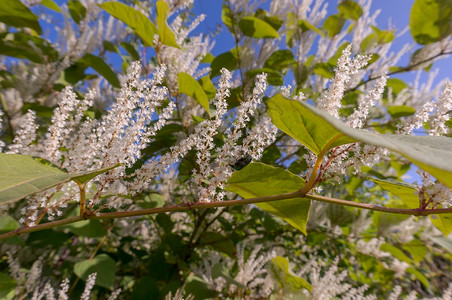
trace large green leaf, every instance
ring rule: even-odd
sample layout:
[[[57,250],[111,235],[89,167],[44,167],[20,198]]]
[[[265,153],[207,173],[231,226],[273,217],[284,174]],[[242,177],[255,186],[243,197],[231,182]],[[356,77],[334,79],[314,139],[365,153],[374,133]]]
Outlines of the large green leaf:
[[[38,34],[42,34],[42,30],[39,24],[37,15],[33,14],[33,12],[19,0],[0,0],[0,21],[8,25],[21,28],[22,27],[26,27],[35,30]]]
[[[120,88],[120,83],[116,75],[113,71],[106,63],[103,59],[97,56],[88,53],[83,56],[82,61],[87,65],[91,67],[104,77],[113,87]]]
[[[330,148],[352,142],[361,142],[385,148],[400,154],[424,170],[428,172],[444,184],[452,188],[452,138],[441,136],[414,136],[390,134],[380,134],[358,129],[354,129],[327,113],[306,103],[288,100],[277,94],[268,102],[268,109],[273,122],[276,126],[302,143],[316,153],[325,148]]]
[[[449,214],[448,214],[429,215],[429,217],[434,226],[438,229],[443,233],[445,237],[448,237],[449,235],[452,231],[452,213]]]
[[[330,15],[330,16],[326,18],[323,24],[323,28],[327,31],[329,37],[333,37],[339,33],[340,33],[345,23],[346,19],[339,15]]]
[[[8,154],[0,153],[0,203],[10,203],[21,199],[27,196],[47,189],[70,180],[77,180],[83,183],[98,175],[118,166],[116,166],[80,173],[70,174],[58,168],[49,162],[41,158],[32,156],[15,154]]]
[[[7,274],[2,272],[0,272],[0,299],[8,300],[13,299],[14,299],[15,293],[15,289],[17,285],[17,282],[11,277]]]
[[[248,16],[241,19],[239,23],[239,27],[244,35],[255,38],[279,38],[279,34],[271,25],[264,21],[260,19],[255,17]]]
[[[252,163],[241,170],[233,174],[229,180],[227,190],[238,194],[244,198],[260,197],[280,194],[293,192],[302,188],[306,182],[300,177],[295,175],[290,172],[283,169],[274,167],[260,163]],[[291,225],[306,234],[306,224],[308,219],[310,204],[310,200],[299,198],[256,204],[260,208],[283,219]]]
[[[169,4],[164,1],[160,0],[156,2],[157,12],[157,17],[158,33],[161,40],[163,44],[169,46],[173,47],[180,48],[176,41],[175,35],[170,28],[167,23],[168,11],[169,13],[170,9]]]
[[[302,105],[300,102],[286,99],[279,94],[268,100],[267,104],[268,112],[271,117],[274,124],[280,129],[304,145],[313,152],[317,154],[323,151],[348,143],[354,142],[355,140],[346,136],[338,130],[318,116],[305,105]]]
[[[409,22],[411,33],[415,41],[424,45],[436,42],[444,38],[452,33],[452,0],[416,0],[412,7],[410,15],[410,22]]]
[[[111,2],[105,2],[100,5],[103,9],[107,11],[109,14],[125,23],[134,30],[136,34],[140,37],[147,46],[153,46],[154,35],[157,34],[157,28],[145,15],[131,7],[119,2],[109,1]]]
[[[209,112],[209,107],[208,98],[202,86],[190,75],[182,72],[178,74],[178,82],[179,92],[187,95],[193,98],[206,109],[207,112]]]
[[[399,182],[377,179],[371,179],[383,189],[390,192],[395,195],[399,197],[405,205],[409,208],[419,208],[419,198],[416,192],[416,189],[414,185],[408,184],[404,182]]]
[[[89,259],[79,262],[74,265],[74,273],[79,277],[86,281],[89,275],[93,273],[97,273],[96,281],[96,285],[104,287],[109,289],[113,289],[115,279],[116,267],[116,262],[106,254],[100,254],[91,259]]]

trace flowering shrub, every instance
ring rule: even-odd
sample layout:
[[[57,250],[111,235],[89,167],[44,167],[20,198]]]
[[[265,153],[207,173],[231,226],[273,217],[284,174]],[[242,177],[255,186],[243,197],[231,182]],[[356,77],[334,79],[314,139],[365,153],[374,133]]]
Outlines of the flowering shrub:
[[[73,0],[58,6],[53,0],[37,1],[1,0],[0,5],[0,51],[3,68],[0,74],[1,120],[0,163],[0,296],[10,299],[90,299],[268,299],[417,299],[449,299],[452,295],[452,190],[452,83],[446,78],[433,86],[436,72],[429,70],[452,52],[452,12],[446,0],[415,0],[410,13],[410,33],[416,43],[391,53],[397,30],[377,28],[370,0],[339,1],[336,14],[328,15],[324,1],[277,0],[266,4],[244,1],[223,1],[222,22],[234,39],[233,48],[214,57],[211,53],[214,43],[207,33],[193,34],[206,15],[193,16],[193,1],[147,1],[134,4],[109,1]],[[412,86],[396,77],[399,73],[419,73]],[[412,57],[405,67],[398,62],[406,54]],[[419,77],[428,72],[429,80],[421,86]],[[412,182],[415,171],[419,182]],[[44,26],[45,22],[59,26]]]

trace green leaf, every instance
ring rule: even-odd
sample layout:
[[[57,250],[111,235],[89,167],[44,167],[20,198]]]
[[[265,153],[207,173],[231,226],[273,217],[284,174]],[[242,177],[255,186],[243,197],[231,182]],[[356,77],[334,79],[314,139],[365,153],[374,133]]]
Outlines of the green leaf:
[[[42,5],[50,9],[60,13],[62,12],[58,5],[52,0],[41,0],[41,5]]]
[[[452,213],[448,214],[446,214],[430,215],[429,217],[434,226],[441,231],[444,235],[446,238],[452,231]]]
[[[85,220],[81,221],[62,226],[61,228],[66,229],[78,236],[89,237],[102,237],[106,235],[107,233],[107,229],[106,227],[101,221],[97,220]]]
[[[109,1],[111,2],[105,2],[100,5],[101,7],[114,17],[122,21],[134,30],[136,34],[140,37],[146,46],[153,46],[153,39],[155,34],[157,34],[157,28],[145,15],[131,7],[119,2]]]
[[[245,36],[256,38],[275,38],[279,39],[279,34],[271,25],[264,21],[260,19],[255,17],[248,16],[241,19],[238,25],[241,30]]]
[[[404,182],[398,182],[386,180],[378,179],[372,179],[372,181],[379,185],[383,189],[390,192],[400,198],[403,202],[408,208],[419,208],[419,199],[415,185],[408,184]]]
[[[199,84],[201,85],[209,100],[214,98],[216,94],[216,90],[209,76],[208,75],[203,77],[198,80]]]
[[[132,59],[136,61],[140,60],[140,56],[139,54],[133,45],[129,43],[125,42],[121,42],[120,45],[125,49]]]
[[[389,253],[396,258],[401,261],[403,261],[409,264],[411,264],[411,259],[400,249],[394,246],[387,243],[385,243],[380,246],[380,250],[384,251]]]
[[[77,262],[74,266],[74,273],[80,278],[86,281],[89,275],[93,273],[97,273],[96,281],[96,285],[104,287],[112,290],[114,285],[116,269],[116,262],[106,254],[100,254],[91,259],[83,260],[85,261]]]
[[[452,0],[416,0],[411,8],[409,27],[410,25],[411,34],[416,42],[424,45],[436,42],[446,37],[452,33]]]
[[[38,20],[39,18],[26,6],[22,2],[18,0],[0,0],[0,21],[8,25],[20,28],[24,27],[33,29],[35,31],[39,34],[42,34],[42,30],[39,24]]]
[[[200,245],[205,246],[211,246],[211,247],[228,255],[231,257],[233,257],[235,253],[235,245],[233,241],[229,238],[217,232],[205,232],[201,235],[200,240]]]
[[[1,234],[12,231],[20,227],[20,224],[12,217],[7,215],[5,216],[1,216],[0,219],[0,234]]]
[[[0,272],[0,299],[8,300],[13,299],[14,299],[15,295],[15,291],[17,284],[17,282],[11,277],[7,274],[2,272]]]
[[[47,189],[73,179],[83,183],[95,176],[118,166],[74,174],[69,174],[53,165],[53,164],[41,158],[32,156],[0,153],[0,203],[10,203],[21,199],[27,196]]]
[[[83,56],[82,61],[87,65],[91,67],[104,77],[113,87],[120,88],[120,83],[115,73],[105,62],[103,59],[97,56],[88,53]]]
[[[44,63],[53,62],[57,60],[59,56],[58,52],[55,50],[49,42],[39,37],[32,36],[28,34],[20,32],[14,33],[9,33],[5,35],[3,39],[0,39],[0,54],[1,54],[18,58],[28,59],[29,60],[36,63]],[[35,51],[37,47],[42,51]]]
[[[424,260],[425,256],[427,253],[427,248],[422,241],[414,239],[407,243],[402,245],[402,247],[405,251],[409,252],[412,257],[414,262],[418,263]]]
[[[329,79],[334,77],[334,66],[328,63],[317,63],[313,69],[313,73],[320,76],[325,78],[329,78]]]
[[[394,118],[396,118],[410,116],[416,113],[416,109],[410,106],[402,105],[398,105],[400,106],[391,106],[387,108],[388,113]]]
[[[252,163],[241,170],[234,173],[229,180],[227,190],[238,194],[244,198],[260,197],[286,193],[297,191],[303,187],[305,182],[302,178],[291,173],[283,169],[273,167],[260,163]],[[310,200],[299,198],[256,204],[260,208],[284,220],[294,227],[306,234],[306,224],[308,219],[310,204]]]
[[[209,287],[208,283],[201,278],[197,276],[193,275],[190,275],[186,280],[185,287],[184,291],[189,295],[195,295],[195,300],[206,299],[215,299],[215,297],[220,293],[216,291],[209,289]],[[142,298],[135,298],[138,299],[144,299]]]
[[[339,33],[340,33],[345,23],[346,19],[342,17],[339,15],[330,15],[324,22],[323,27],[327,32],[329,37],[333,37]]]
[[[316,154],[341,145],[356,141],[344,135],[338,130],[318,116],[305,105],[302,105],[300,102],[286,99],[278,94],[268,100],[267,105],[268,112],[273,122],[278,128],[304,145],[309,149]]]
[[[194,99],[209,112],[209,105],[208,98],[204,90],[200,84],[190,75],[186,73],[180,72],[178,75],[178,82],[179,92],[185,94],[190,97]]]
[[[281,70],[291,66],[291,65],[296,63],[293,54],[290,50],[278,50],[274,52],[270,55],[270,57],[265,61],[264,66],[264,68],[267,68],[275,70]]]
[[[220,75],[220,69],[225,68],[231,71],[232,71],[238,68],[238,56],[237,51],[234,47],[231,51],[223,53],[214,58],[214,59],[211,64],[211,71],[210,78],[213,78],[219,75]]]
[[[86,14],[86,8],[77,0],[72,0],[67,3],[70,14],[75,22],[79,25],[81,20],[82,20],[85,18]]]
[[[363,11],[361,7],[357,2],[349,0],[346,0],[339,3],[338,8],[340,15],[346,18],[357,21],[362,15]]]
[[[229,6],[225,1],[222,7],[222,17],[221,15],[222,20],[225,25],[229,30],[232,33],[234,33],[234,29],[233,27],[235,23],[233,17],[232,19],[232,14],[230,10]]]
[[[452,138],[441,136],[412,136],[393,134],[380,134],[352,128],[325,112],[306,103],[296,101],[286,100],[279,94],[268,100],[268,110],[274,124],[283,131],[298,140],[315,153],[344,144],[354,142],[363,142],[368,144],[386,148],[403,156],[424,170],[428,172],[444,184],[452,188]]]
[[[297,291],[301,289],[307,289],[308,291],[312,291],[312,287],[307,281],[302,278],[295,275],[289,268],[289,261],[284,257],[279,256],[272,258],[271,262],[272,266],[272,269],[277,281],[284,287],[288,287],[292,292]]]
[[[323,32],[315,26],[308,22],[309,21],[304,20],[300,20],[298,23],[298,25],[302,30],[304,32],[311,30],[317,33],[322,37],[324,37],[325,36]]]
[[[429,282],[427,278],[420,272],[416,269],[412,267],[410,267],[406,269],[406,272],[414,275],[425,287],[429,288]]]
[[[284,74],[282,72],[269,68],[260,68],[258,69],[251,70],[246,73],[246,77],[253,78],[259,74],[266,73],[267,75],[267,80],[268,84],[274,85],[277,86],[283,85],[283,78]]]
[[[170,9],[169,4],[164,1],[160,0],[156,2],[157,12],[157,17],[158,33],[161,40],[163,44],[169,46],[177,48],[180,48],[176,41],[175,35],[170,28],[167,23],[168,11],[169,13]]]

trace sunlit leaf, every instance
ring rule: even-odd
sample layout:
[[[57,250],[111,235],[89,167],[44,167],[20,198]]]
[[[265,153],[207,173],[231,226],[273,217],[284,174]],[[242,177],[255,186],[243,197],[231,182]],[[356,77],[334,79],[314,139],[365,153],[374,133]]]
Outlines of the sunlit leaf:
[[[42,158],[25,155],[0,153],[0,203],[10,203],[21,199],[27,196],[47,189],[70,180],[77,180],[82,183],[90,179],[115,167],[110,167],[103,169],[90,171],[81,173],[69,174]]]
[[[279,38],[279,34],[271,25],[264,21],[258,18],[249,16],[241,19],[239,23],[239,27],[244,35],[255,38]]]
[[[246,167],[239,171],[235,172],[229,180],[227,190],[238,194],[244,198],[260,197],[292,192],[299,190],[304,186],[304,180],[300,177],[293,174],[283,169],[273,167],[260,163],[251,163]],[[299,198],[255,204],[260,208],[283,219],[291,225],[306,234],[306,224],[308,219],[310,204],[310,200]]]
[[[338,5],[338,9],[341,15],[346,18],[351,19],[356,21],[357,20],[362,16],[363,12],[363,11],[361,7],[357,2],[350,0],[344,0],[346,1],[341,1]]]
[[[101,7],[114,17],[122,21],[134,30],[136,34],[140,37],[147,46],[153,46],[154,35],[157,34],[157,29],[155,25],[143,14],[135,9],[131,7],[119,2],[110,1],[100,4]]]
[[[180,72],[178,75],[178,82],[179,92],[191,97],[196,100],[200,104],[201,104],[208,113],[209,111],[209,105],[208,98],[204,90],[200,84],[190,75],[186,73]]]
[[[292,291],[297,291],[301,289],[306,289],[312,292],[312,287],[307,281],[302,278],[295,275],[289,268],[289,263],[286,257],[277,256],[277,257],[272,258],[271,262],[272,266],[272,271],[276,278],[275,278],[282,286],[287,287]]]
[[[175,35],[170,28],[167,23],[168,11],[169,13],[170,9],[169,4],[164,1],[160,0],[156,2],[157,12],[157,17],[158,33],[161,40],[163,44],[169,46],[177,48],[180,48],[176,41]]]
[[[415,0],[411,9],[409,27],[410,25],[411,34],[416,42],[424,45],[436,42],[446,37],[452,33],[452,0]]]
[[[86,15],[86,8],[77,0],[71,0],[73,1],[68,1],[68,7],[70,14],[75,22],[80,25],[80,21],[84,19]]]

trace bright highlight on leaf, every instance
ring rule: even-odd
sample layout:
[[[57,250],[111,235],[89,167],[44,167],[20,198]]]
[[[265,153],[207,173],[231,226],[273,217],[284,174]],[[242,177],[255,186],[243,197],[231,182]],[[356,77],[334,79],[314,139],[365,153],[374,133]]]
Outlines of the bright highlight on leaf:
[[[279,34],[271,25],[264,21],[258,18],[254,17],[245,17],[240,20],[239,24],[239,28],[240,28],[244,35],[255,38],[275,38],[279,39]]]

